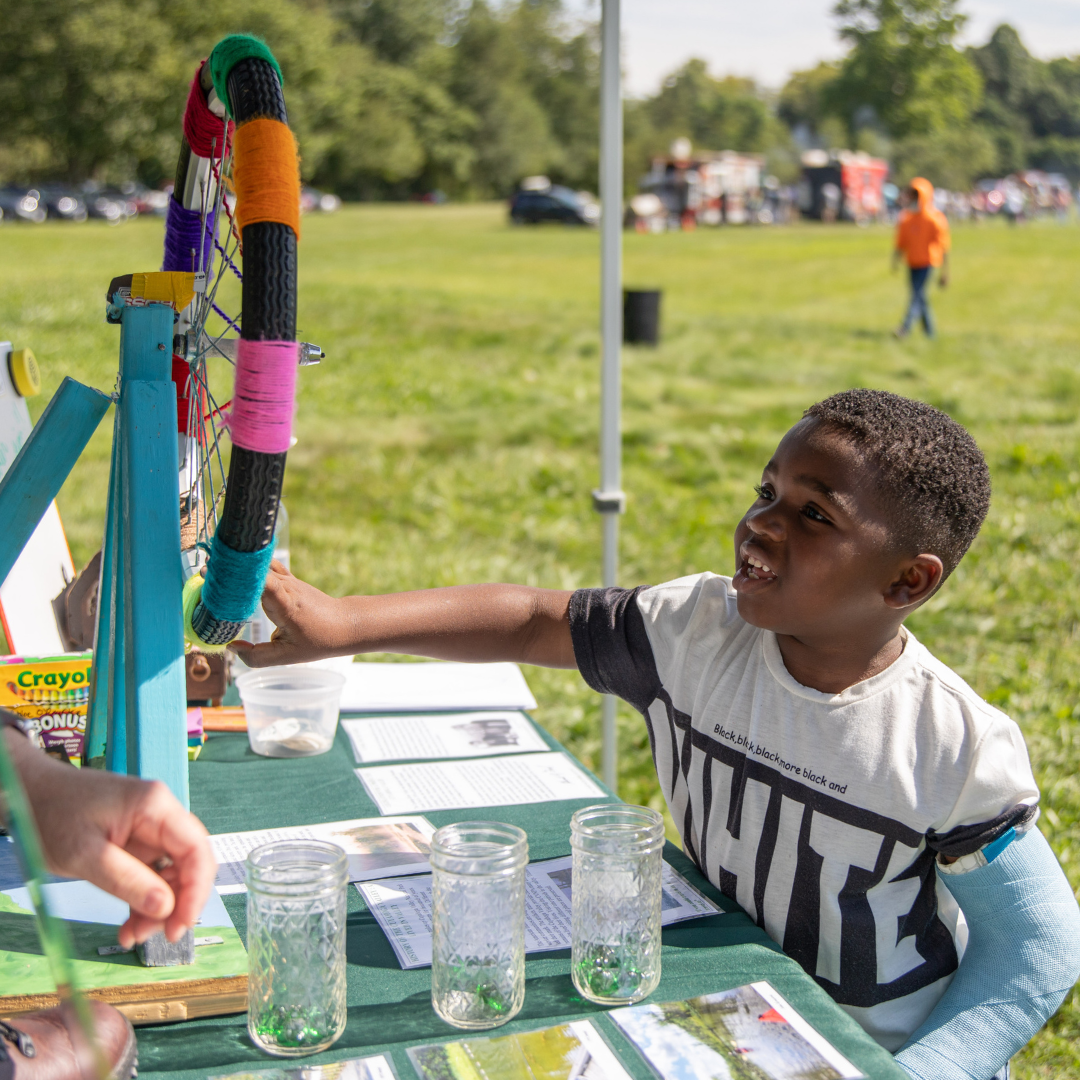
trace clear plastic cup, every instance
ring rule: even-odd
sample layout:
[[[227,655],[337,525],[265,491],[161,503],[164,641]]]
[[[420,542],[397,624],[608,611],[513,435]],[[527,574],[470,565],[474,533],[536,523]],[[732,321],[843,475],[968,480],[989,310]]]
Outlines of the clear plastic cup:
[[[250,747],[256,754],[282,758],[318,755],[327,752],[333,744],[338,722],[340,697],[346,680],[342,674],[328,669],[297,666],[283,666],[246,671],[235,680],[245,712]]]

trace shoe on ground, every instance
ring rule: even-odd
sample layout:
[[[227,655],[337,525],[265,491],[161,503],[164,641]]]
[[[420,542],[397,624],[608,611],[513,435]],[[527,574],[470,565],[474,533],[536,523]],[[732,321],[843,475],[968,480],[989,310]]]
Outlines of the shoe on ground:
[[[907,337],[909,332],[902,327],[893,330],[892,335],[897,339],[903,339]]]
[[[79,1054],[73,1044],[60,1005],[49,1009],[21,1015],[0,1022],[0,1080],[84,1080]],[[125,1016],[111,1005],[90,999],[88,1003],[102,1054],[109,1069],[108,1080],[133,1080],[137,1075],[137,1040],[132,1026]],[[85,1070],[88,1077],[93,1073],[92,1067]]]

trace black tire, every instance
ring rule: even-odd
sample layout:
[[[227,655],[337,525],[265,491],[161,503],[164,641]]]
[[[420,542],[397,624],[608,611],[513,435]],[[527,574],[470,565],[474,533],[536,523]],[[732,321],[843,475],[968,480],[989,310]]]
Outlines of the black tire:
[[[296,341],[297,237],[288,225],[270,222],[247,224],[242,231],[243,265],[241,337],[251,341]],[[234,551],[248,553],[262,551],[273,542],[287,453],[267,454],[233,446],[223,509],[215,538]],[[288,123],[280,81],[274,67],[264,59],[250,58],[237,63],[227,77],[230,111],[238,126],[261,117]],[[217,646],[236,639],[245,624],[218,620],[199,602],[192,616],[192,628],[203,641]]]

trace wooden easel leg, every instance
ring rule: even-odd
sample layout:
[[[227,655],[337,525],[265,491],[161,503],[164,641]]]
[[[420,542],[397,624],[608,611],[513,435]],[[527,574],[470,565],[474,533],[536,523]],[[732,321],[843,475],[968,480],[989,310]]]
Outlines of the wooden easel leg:
[[[85,758],[88,766],[126,772],[126,732],[123,720],[123,695],[117,693],[117,686],[123,687],[123,652],[122,643],[123,613],[122,595],[117,593],[123,577],[119,558],[122,548],[120,521],[121,486],[120,413],[118,408],[115,412],[110,480],[98,595],[98,608],[94,644],[94,661],[92,669]],[[117,663],[121,667],[117,682]]]
[[[109,396],[65,377],[12,464],[0,482],[0,583],[5,579],[105,414],[112,400]]]
[[[124,313],[120,417],[122,570],[117,576],[117,589],[123,596],[123,672],[127,773],[164,781],[184,806],[189,806],[186,725],[186,687],[183,659],[176,391],[170,377],[172,310],[154,305],[143,308],[127,308]],[[133,370],[139,374],[133,381],[128,375]]]

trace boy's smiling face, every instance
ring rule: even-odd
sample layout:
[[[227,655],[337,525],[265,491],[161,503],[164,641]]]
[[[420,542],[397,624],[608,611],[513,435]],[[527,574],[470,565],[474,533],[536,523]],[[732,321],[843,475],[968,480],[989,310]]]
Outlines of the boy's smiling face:
[[[738,612],[749,624],[822,647],[854,640],[865,634],[874,637],[896,629],[906,610],[928,597],[941,578],[920,583],[911,577],[912,556],[901,553],[893,537],[882,498],[875,487],[875,469],[851,443],[814,418],[800,420],[784,437],[764,471],[757,499],[741,520],[735,532],[736,566],[733,585],[738,594]]]

